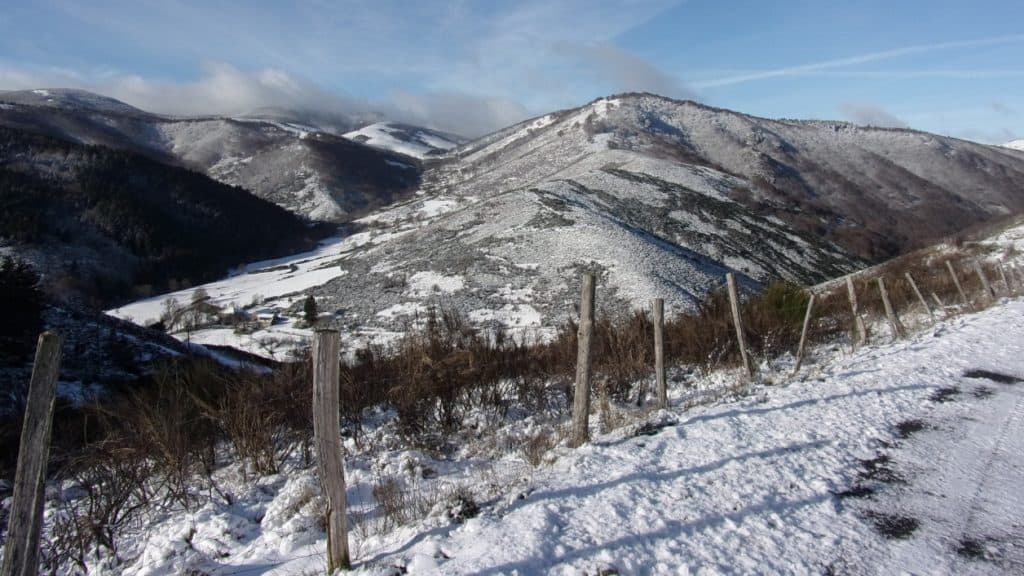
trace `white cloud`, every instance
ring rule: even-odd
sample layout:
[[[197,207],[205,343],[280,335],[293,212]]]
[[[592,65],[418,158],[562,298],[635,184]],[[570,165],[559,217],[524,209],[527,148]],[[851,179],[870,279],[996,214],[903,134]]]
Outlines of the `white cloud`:
[[[147,79],[137,75],[100,74],[90,77],[64,70],[27,71],[9,67],[0,69],[0,86],[8,89],[75,88],[87,90],[115,98],[145,111],[173,115],[237,115],[268,107],[299,111],[335,114],[351,117],[377,117],[381,115],[389,119],[427,126],[466,136],[477,136],[520,121],[532,115],[523,105],[511,99],[454,92],[434,92],[423,94],[398,91],[376,102],[341,96],[281,70],[267,69],[247,72],[223,63],[211,63],[203,66],[204,74],[196,80],[183,82]]]
[[[861,125],[890,128],[908,128],[907,124],[880,106],[867,103],[844,103],[840,105],[840,111],[841,115],[852,122]]]
[[[566,46],[567,51],[576,55],[587,66],[596,71],[598,76],[611,84],[613,90],[617,92],[631,91],[650,92],[669,97],[696,99],[695,94],[678,79],[664,72],[648,61],[634,54],[624,50],[610,43],[605,42],[596,45],[574,46]]]

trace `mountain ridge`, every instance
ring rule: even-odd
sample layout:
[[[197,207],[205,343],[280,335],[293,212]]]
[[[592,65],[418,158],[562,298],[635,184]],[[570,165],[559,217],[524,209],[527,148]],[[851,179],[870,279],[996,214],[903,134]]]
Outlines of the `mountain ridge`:
[[[240,186],[310,220],[344,222],[363,215],[378,207],[409,196],[419,184],[420,167],[417,159],[390,151],[369,147],[341,136],[340,132],[351,127],[346,125],[324,131],[321,126],[302,125],[303,115],[277,111],[274,118],[264,117],[272,111],[255,112],[253,117],[204,116],[186,117],[159,115],[139,110],[115,100],[81,90],[49,90],[0,92],[0,125],[84,144],[93,144],[129,150],[165,163],[178,165],[202,172],[223,183]],[[394,170],[393,164],[406,165],[406,170]]]

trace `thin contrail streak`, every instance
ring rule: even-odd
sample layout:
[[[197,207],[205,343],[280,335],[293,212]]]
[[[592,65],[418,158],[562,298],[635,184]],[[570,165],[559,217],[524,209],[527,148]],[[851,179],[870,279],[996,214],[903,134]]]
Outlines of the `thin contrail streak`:
[[[892,59],[904,56],[961,48],[1007,44],[1024,42],[1024,34],[979,39],[919,45],[868,53],[849,57],[755,72],[729,76],[692,83],[695,88],[706,88],[731,85],[771,78],[806,74],[865,63]]]

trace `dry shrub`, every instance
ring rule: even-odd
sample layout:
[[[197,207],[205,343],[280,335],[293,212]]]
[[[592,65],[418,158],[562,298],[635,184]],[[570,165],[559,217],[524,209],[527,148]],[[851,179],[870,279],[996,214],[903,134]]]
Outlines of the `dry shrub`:
[[[774,281],[759,296],[748,299],[741,311],[748,341],[754,354],[769,358],[776,357],[795,349],[798,344],[809,295],[803,288],[790,283]]]
[[[539,430],[536,434],[531,435],[522,445],[520,452],[527,463],[536,468],[542,464],[545,456],[557,444],[557,436],[550,430]]]

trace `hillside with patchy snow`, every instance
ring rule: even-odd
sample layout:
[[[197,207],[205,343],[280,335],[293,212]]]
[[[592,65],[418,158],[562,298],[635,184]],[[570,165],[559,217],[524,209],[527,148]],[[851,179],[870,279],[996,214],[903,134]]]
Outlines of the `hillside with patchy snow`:
[[[377,148],[388,150],[420,159],[439,156],[458,145],[465,143],[466,139],[450,134],[415,126],[391,122],[381,122],[372,124],[345,134],[346,138]]]
[[[1024,139],[1018,139],[1002,144],[1002,146],[1011,149],[1024,151]]]
[[[318,300],[325,324],[343,330],[350,346],[387,341],[420,321],[432,305],[458,311],[474,326],[527,339],[547,337],[572,314],[582,270],[599,273],[601,309],[615,314],[648,306],[653,297],[664,297],[671,313],[693,309],[729,270],[738,272],[746,289],[755,290],[774,278],[806,284],[838,276],[858,266],[862,257],[902,251],[986,218],[1024,208],[1024,161],[994,148],[913,131],[864,128],[837,122],[773,121],[650,95],[636,94],[598,100],[585,106],[534,119],[455,148],[425,171],[417,196],[360,219],[361,233],[341,239],[314,258],[304,255],[269,266],[253,265],[247,273],[206,288],[220,305],[274,310],[283,320],[267,329],[236,337],[230,327],[211,327],[197,337],[263,354],[300,344],[310,334],[299,326],[300,300],[310,293]],[[140,321],[158,317],[163,297],[123,307],[113,313]],[[289,289],[239,290],[236,285],[277,285],[280,281]],[[172,295],[187,302],[188,292]]]
[[[679,165],[707,169],[733,177],[724,193],[762,216],[775,216],[792,228],[835,243],[851,255],[880,261],[986,219],[1024,210],[1024,159],[1004,152],[998,148],[912,130],[867,128],[843,122],[772,120],[648,94],[627,94],[597,100],[579,108],[557,112],[500,131],[452,151],[458,160],[424,176],[427,184],[463,195],[485,195],[537,186],[545,182],[571,180],[581,173],[613,168],[624,157],[641,157],[656,170]]]
[[[236,117],[168,117],[147,113],[112,99],[82,91],[53,89],[32,91],[0,92],[0,125],[83,144],[93,144],[134,151],[166,163],[181,165],[204,173],[225,184],[240,186],[256,195],[312,220],[343,222],[411,195],[420,182],[420,170],[416,160],[384,149],[368,147],[335,133],[340,122],[345,129],[353,127],[338,119],[284,113],[273,110]]]

